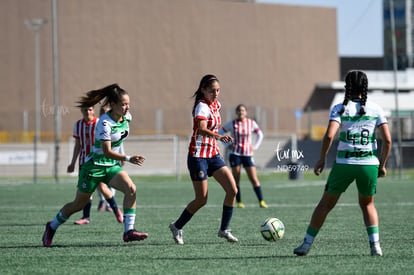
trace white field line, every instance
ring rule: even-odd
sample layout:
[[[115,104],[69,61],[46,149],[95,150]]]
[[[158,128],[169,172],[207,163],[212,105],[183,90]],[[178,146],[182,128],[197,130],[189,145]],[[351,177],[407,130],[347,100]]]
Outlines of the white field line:
[[[314,204],[268,204],[269,208],[305,208],[312,207],[312,208],[316,206],[317,202]],[[137,205],[137,209],[148,209],[152,208],[157,209],[180,208],[186,207],[186,205],[176,206],[178,205]],[[410,207],[414,206],[414,202],[410,202],[388,203],[380,203],[376,202],[375,205],[383,207],[386,206],[405,206]],[[359,203],[337,203],[335,207],[359,207]],[[224,205],[211,204],[208,203],[203,207],[208,208],[222,208]],[[244,204],[248,208],[258,208],[258,204]]]
[[[326,183],[326,181],[307,181],[305,182],[289,182],[289,184],[271,185],[266,185],[266,189],[269,188],[279,189],[286,188],[297,188],[301,187],[318,186],[324,186]]]
[[[311,186],[321,186],[325,185],[326,181],[313,181],[309,182],[290,182],[289,184],[275,185],[267,185],[266,188],[273,188],[277,189],[288,188],[299,188]],[[181,208],[185,208],[187,205],[144,205],[140,204],[140,195],[138,189],[137,200],[137,209],[160,209]],[[268,203],[269,208],[304,208],[315,207],[319,200],[319,197],[314,204],[288,204]],[[405,206],[410,207],[414,206],[414,202],[407,202],[385,203],[375,202],[375,205],[383,207],[386,206]],[[14,206],[0,205],[0,210],[17,209],[39,209],[39,207],[31,206],[26,204],[25,206]],[[358,203],[337,203],[336,207],[359,207]],[[209,208],[222,208],[222,204],[219,205],[215,204],[211,204],[207,203],[204,207]],[[63,206],[63,202],[62,205],[44,207],[44,209],[55,209]],[[250,208],[257,208],[259,204],[245,204],[246,207]],[[188,201],[192,200],[193,198],[189,196]]]
[[[35,210],[48,209],[52,209],[56,210],[61,208],[64,203],[61,205],[49,206],[45,207],[41,207],[28,205],[22,206],[17,206],[0,205],[0,210],[11,210],[30,209]],[[139,209],[184,209],[187,205],[140,205],[138,201],[136,208]],[[313,208],[316,206],[317,202],[314,204],[268,204],[269,208]],[[383,203],[377,202],[374,204],[378,207],[396,207],[394,206],[403,207],[414,207],[414,202],[407,202],[387,203]],[[358,203],[337,203],[336,207],[359,207]],[[209,204],[208,201],[204,208],[221,208],[224,206],[221,204]],[[259,209],[258,204],[245,204],[246,208],[255,208]]]

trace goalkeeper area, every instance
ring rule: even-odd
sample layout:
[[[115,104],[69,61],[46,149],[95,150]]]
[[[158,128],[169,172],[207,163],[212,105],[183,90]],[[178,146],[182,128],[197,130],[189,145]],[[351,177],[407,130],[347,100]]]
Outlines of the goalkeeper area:
[[[220,221],[224,192],[214,179],[209,178],[209,198],[206,206],[201,209],[184,228],[184,246],[179,246],[174,243],[168,226],[181,212],[189,201],[193,199],[194,193],[189,176],[183,173],[180,181],[173,175],[145,175],[132,177],[137,187],[137,206],[136,229],[150,233],[148,239],[142,242],[124,243],[122,239],[123,226],[117,223],[112,213],[97,211],[98,200],[96,193],[92,204],[91,224],[79,226],[72,223],[83,214],[76,213],[56,231],[52,248],[43,248],[41,238],[47,221],[51,220],[63,205],[75,198],[76,177],[62,177],[58,184],[52,177],[41,177],[36,185],[30,177],[0,177],[0,253],[0,265],[3,274],[97,274],[104,271],[108,274],[196,274],[201,271],[205,274],[330,274],[334,271],[338,274],[410,274],[414,268],[412,259],[414,255],[412,227],[414,223],[414,199],[412,195],[414,188],[414,170],[404,170],[402,179],[391,177],[379,179],[375,201],[380,219],[380,236],[384,257],[371,257],[366,230],[358,204],[356,185],[352,184],[329,215],[309,254],[303,258],[293,255],[293,249],[301,243],[312,212],[323,192],[327,171],[319,178],[308,172],[299,180],[289,180],[287,173],[259,172],[264,197],[270,208],[260,209],[251,185],[244,174],[241,179],[241,190],[246,209],[235,208],[231,225],[232,233],[239,239],[239,243],[229,243],[217,236]],[[260,225],[267,217],[276,217],[284,222],[286,229],[283,239],[276,242],[265,242],[260,233]],[[122,193],[116,192],[117,203],[122,203]]]

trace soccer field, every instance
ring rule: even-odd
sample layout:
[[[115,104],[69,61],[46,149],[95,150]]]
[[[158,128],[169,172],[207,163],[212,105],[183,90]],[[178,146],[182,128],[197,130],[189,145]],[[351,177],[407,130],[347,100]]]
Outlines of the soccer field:
[[[301,243],[312,212],[323,191],[324,179],[306,174],[303,180],[289,181],[286,175],[273,173],[259,175],[268,209],[260,209],[246,175],[242,175],[242,196],[247,208],[235,209],[231,226],[233,234],[239,239],[239,243],[228,243],[217,236],[220,221],[224,191],[213,179],[209,179],[209,201],[184,228],[184,246],[179,246],[174,243],[168,228],[169,223],[178,217],[188,202],[193,199],[193,190],[188,176],[183,176],[182,182],[176,182],[175,177],[147,176],[133,178],[138,190],[136,229],[149,232],[149,238],[143,242],[126,243],[122,241],[123,226],[116,222],[113,213],[96,211],[98,199],[94,198],[90,224],[79,226],[73,224],[74,220],[81,217],[81,213],[76,213],[56,232],[52,248],[43,248],[41,240],[46,222],[51,219],[64,204],[74,198],[76,178],[71,177],[65,178],[58,184],[49,179],[41,179],[39,184],[32,184],[29,179],[0,179],[0,252],[0,269],[3,274],[219,274],[411,274],[414,267],[414,235],[412,230],[414,222],[414,175],[409,170],[402,180],[388,178],[379,180],[375,202],[380,216],[380,235],[384,257],[372,257],[358,204],[355,184],[351,185],[328,217],[308,256],[299,258],[293,254],[293,249]],[[276,242],[267,242],[260,235],[259,226],[266,217],[276,217],[282,220],[286,227],[284,238]],[[122,204],[122,194],[118,191],[116,196],[118,204]]]

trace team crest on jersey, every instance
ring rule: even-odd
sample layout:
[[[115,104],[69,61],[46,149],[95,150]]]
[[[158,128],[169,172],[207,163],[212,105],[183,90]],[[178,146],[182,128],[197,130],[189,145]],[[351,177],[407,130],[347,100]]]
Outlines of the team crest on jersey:
[[[204,176],[204,172],[203,171],[199,171],[199,178],[203,178]]]

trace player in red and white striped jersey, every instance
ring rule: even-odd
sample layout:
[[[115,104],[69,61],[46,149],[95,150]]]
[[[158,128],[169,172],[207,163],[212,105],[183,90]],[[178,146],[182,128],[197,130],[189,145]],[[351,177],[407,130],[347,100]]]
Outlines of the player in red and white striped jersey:
[[[67,173],[73,173],[77,159],[79,160],[79,168],[83,165],[86,158],[91,151],[94,143],[95,133],[95,127],[98,120],[94,113],[94,107],[89,107],[87,108],[81,108],[81,111],[83,118],[79,120],[74,124],[73,135],[75,139],[75,147],[74,147],[72,160],[67,169]],[[123,222],[123,215],[118,207],[114,197],[114,190],[109,189],[106,184],[100,184],[98,187],[99,192],[105,198],[109,205],[106,211],[114,211],[117,220],[121,223]],[[84,208],[82,218],[76,221],[75,224],[81,225],[90,223],[90,211],[93,197],[91,196],[89,201]]]
[[[207,201],[208,185],[207,178],[213,176],[223,188],[226,194],[223,204],[223,208],[221,224],[218,236],[226,239],[230,242],[238,242],[237,238],[232,235],[229,228],[234,206],[237,189],[234,179],[230,171],[221,157],[218,150],[217,140],[227,143],[233,139],[227,135],[219,135],[218,131],[220,127],[221,120],[219,111],[221,106],[217,99],[220,92],[220,85],[218,79],[213,75],[205,75],[201,80],[198,88],[194,95],[195,99],[193,110],[193,132],[189,148],[189,152],[187,162],[195,193],[195,199],[189,203],[180,216],[176,221],[170,224],[170,229],[177,244],[183,244],[182,231],[183,226],[187,223],[198,210],[205,205]]]
[[[255,121],[247,117],[247,109],[243,104],[239,104],[236,108],[236,112],[237,118],[227,123],[219,130],[219,134],[223,134],[227,132],[230,132],[233,138],[233,143],[228,146],[230,151],[229,160],[233,175],[235,179],[238,190],[236,198],[238,208],[244,208],[244,204],[241,200],[240,183],[240,178],[241,164],[244,167],[249,179],[253,186],[256,195],[259,201],[260,207],[265,208],[269,207],[263,199],[262,191],[260,183],[258,179],[256,169],[253,158],[253,151],[259,147],[263,139],[263,133]],[[256,134],[257,136],[255,144],[252,144],[252,134]]]
[[[82,108],[81,111],[84,118],[77,121],[74,126],[73,132],[73,136],[76,140],[75,148],[80,145],[79,163],[79,167],[83,164],[86,157],[91,151],[94,142],[94,138],[95,126],[98,118],[94,114],[94,110],[93,106],[88,108]],[[73,158],[76,160],[71,162],[71,165],[74,166],[77,158]]]
[[[215,134],[217,134],[221,121],[220,115],[219,111],[221,107],[220,103],[217,101],[209,104],[205,99],[201,99],[194,108],[193,113],[193,134],[190,143],[189,148],[189,152],[192,156],[202,158],[211,158],[219,154],[219,150],[217,146],[216,138],[214,136],[204,135],[200,133],[199,128],[198,121],[206,121],[206,127]]]

